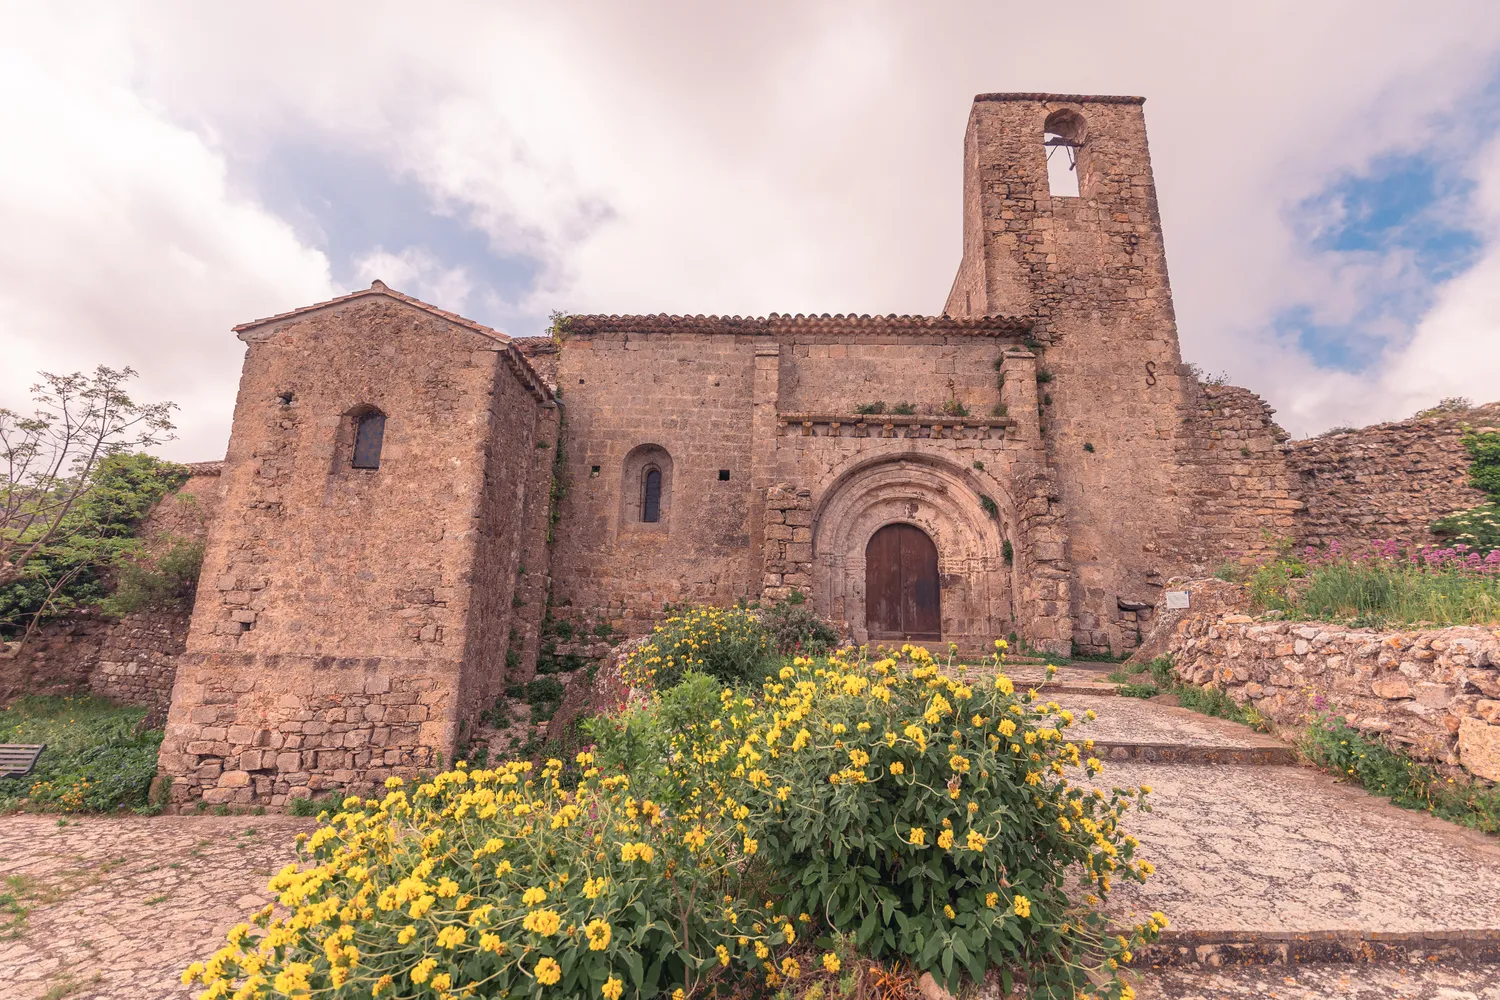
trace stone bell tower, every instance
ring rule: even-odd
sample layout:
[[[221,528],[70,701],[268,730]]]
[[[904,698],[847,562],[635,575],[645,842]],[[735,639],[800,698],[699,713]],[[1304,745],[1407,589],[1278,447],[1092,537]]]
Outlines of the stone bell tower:
[[[1075,641],[1084,652],[1118,647],[1117,627],[1130,605],[1154,601],[1171,570],[1164,540],[1175,537],[1185,514],[1174,469],[1186,411],[1180,353],[1141,97],[985,93],[976,97],[964,138],[964,256],[944,311],[956,316],[1015,314],[1032,318],[1038,361],[1038,395],[1043,447],[1068,509]]]

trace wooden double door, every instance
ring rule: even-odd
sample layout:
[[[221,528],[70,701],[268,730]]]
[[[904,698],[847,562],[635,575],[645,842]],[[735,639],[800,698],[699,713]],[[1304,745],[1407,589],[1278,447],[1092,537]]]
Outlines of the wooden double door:
[[[865,556],[866,585],[865,590],[867,629],[872,640],[909,639],[930,641],[941,639],[940,587],[937,550],[929,536],[914,524],[894,523],[878,529],[867,544]]]

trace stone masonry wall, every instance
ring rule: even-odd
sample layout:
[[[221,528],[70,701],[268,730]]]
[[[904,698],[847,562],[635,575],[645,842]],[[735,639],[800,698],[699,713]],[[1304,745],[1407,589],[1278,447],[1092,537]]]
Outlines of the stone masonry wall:
[[[1189,615],[1179,622],[1170,646],[1177,672],[1190,684],[1217,686],[1239,701],[1251,704],[1280,727],[1299,729],[1314,708],[1345,716],[1353,726],[1403,747],[1416,758],[1462,767],[1483,778],[1500,781],[1500,628],[1460,627],[1424,631],[1376,632],[1322,623],[1258,622],[1245,615]]]
[[[476,704],[504,663],[517,566],[519,519],[532,461],[535,412],[552,398],[542,382],[505,336],[401,295],[376,282],[368,291],[238,328],[249,345],[224,472],[223,510],[210,529],[199,593],[162,743],[160,773],[173,779],[172,800],[279,804],[310,789],[368,787],[395,769],[408,773],[454,753],[466,700]],[[378,468],[353,468],[354,424],[370,407],[386,415]]]
[[[762,597],[767,600],[781,600],[787,598],[794,589],[808,595],[812,586],[812,502],[810,490],[797,488],[790,484],[780,483],[767,490],[765,525],[764,571]]]
[[[173,714],[162,749],[158,773],[172,778],[171,799],[177,804],[200,798],[212,804],[262,804],[280,808],[291,798],[305,798],[329,791],[368,792],[393,774],[408,778],[435,765],[439,754],[451,745],[458,684],[456,665],[440,661],[211,652],[185,654],[179,659]]]
[[[1460,440],[1465,424],[1479,429],[1500,427],[1500,403],[1491,403],[1471,410],[1420,417],[1292,442],[1286,456],[1303,509],[1296,518],[1295,533],[1298,544],[1322,545],[1337,541],[1349,551],[1360,551],[1370,540],[1394,540],[1419,545],[1441,542],[1427,530],[1432,520],[1484,502],[1486,497],[1468,484],[1469,457]]]
[[[1222,562],[1246,563],[1273,552],[1276,539],[1291,536],[1303,505],[1287,466],[1283,444],[1288,436],[1272,419],[1274,413],[1257,394],[1235,386],[1198,384],[1195,405],[1190,412],[1190,433],[1181,442],[1179,478],[1193,516],[1185,520],[1177,537],[1167,540],[1165,551],[1182,571],[1194,575],[1205,574]]]

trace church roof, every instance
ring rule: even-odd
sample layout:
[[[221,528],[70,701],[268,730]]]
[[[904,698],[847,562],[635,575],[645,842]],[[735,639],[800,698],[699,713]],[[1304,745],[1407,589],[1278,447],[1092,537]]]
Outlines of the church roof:
[[[507,363],[533,396],[544,403],[550,403],[554,397],[553,387],[536,369],[510,336],[467,318],[458,315],[392,289],[377,278],[369,288],[272,316],[250,321],[233,327],[233,332],[240,334],[271,324],[277,323],[319,310],[337,306],[367,297],[383,297],[392,299],[440,318],[455,325],[468,329],[498,342]]]
[[[390,288],[378,279],[367,288],[325,301],[316,303],[286,312],[240,324],[232,328],[236,334],[272,323],[276,323],[311,312],[342,304],[366,297],[382,296],[394,299],[455,324],[508,344],[512,338],[501,332]]]
[[[967,318],[947,316],[843,314],[774,314],[764,317],[647,314],[643,315],[589,314],[566,316],[559,323],[566,334],[619,332],[638,333],[725,333],[755,335],[774,335],[779,333],[916,334],[964,334],[982,336],[1018,336],[1031,330],[1033,319],[1024,316],[1002,315]]]

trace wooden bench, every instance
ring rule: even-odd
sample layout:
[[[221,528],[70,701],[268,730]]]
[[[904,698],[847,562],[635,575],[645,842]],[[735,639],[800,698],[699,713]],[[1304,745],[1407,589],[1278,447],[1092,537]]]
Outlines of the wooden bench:
[[[30,774],[34,768],[40,755],[46,748],[46,744],[34,745],[0,744],[0,778],[21,778]]]

